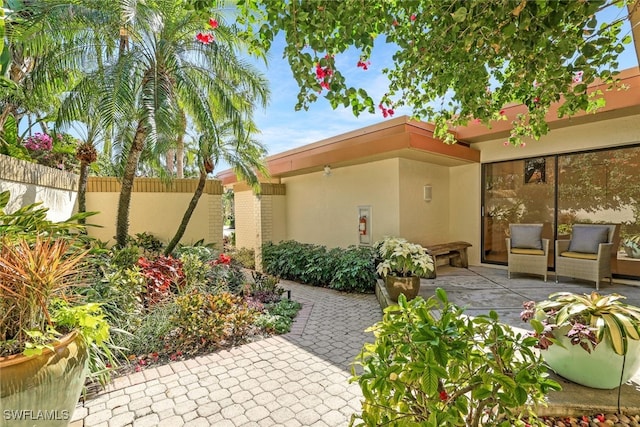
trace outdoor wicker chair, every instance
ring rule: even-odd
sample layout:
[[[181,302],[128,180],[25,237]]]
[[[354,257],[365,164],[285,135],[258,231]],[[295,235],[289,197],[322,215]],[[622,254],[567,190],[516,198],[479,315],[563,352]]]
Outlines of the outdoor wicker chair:
[[[512,273],[524,273],[544,276],[545,283],[547,280],[547,269],[549,249],[549,239],[541,239],[543,224],[510,224],[510,237],[506,239],[507,250],[508,254],[508,276],[510,279]]]
[[[615,251],[613,242],[619,226],[618,224],[574,224],[572,233],[571,240],[556,240],[556,264],[555,280],[558,284],[558,276],[563,276],[586,280],[595,282],[596,290],[599,290],[600,280],[604,278],[609,278],[609,284],[612,280],[611,258]]]

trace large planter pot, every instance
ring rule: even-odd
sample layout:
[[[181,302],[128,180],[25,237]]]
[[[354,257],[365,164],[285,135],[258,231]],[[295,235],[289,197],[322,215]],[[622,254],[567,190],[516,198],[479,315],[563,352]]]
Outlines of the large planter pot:
[[[631,379],[640,368],[640,341],[628,340],[628,351],[625,359],[614,352],[612,346],[606,340],[598,344],[590,354],[578,345],[572,345],[569,339],[560,333],[566,333],[568,329],[560,328],[555,335],[565,348],[556,344],[552,345],[546,350],[541,351],[542,357],[549,367],[559,375],[578,384],[597,389],[614,389],[620,385],[621,376],[624,360],[624,373],[622,377],[622,384]]]
[[[385,286],[390,297],[393,301],[397,301],[400,294],[404,294],[407,300],[413,299],[418,295],[420,287],[420,277],[416,276],[406,277],[402,277],[387,275],[385,278]]]
[[[40,427],[67,426],[72,416],[84,384],[87,372],[88,351],[85,343],[81,336],[74,332],[63,337],[58,345],[54,346],[54,350],[45,349],[40,356],[27,357],[21,354],[0,358],[0,399],[2,403],[2,417],[10,426]]]

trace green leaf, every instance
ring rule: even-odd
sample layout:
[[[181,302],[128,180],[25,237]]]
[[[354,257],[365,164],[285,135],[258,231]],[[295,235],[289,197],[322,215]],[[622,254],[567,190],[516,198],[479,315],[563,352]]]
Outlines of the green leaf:
[[[458,23],[464,22],[466,18],[467,12],[467,8],[463,6],[458,8],[455,12],[451,14],[454,21]]]

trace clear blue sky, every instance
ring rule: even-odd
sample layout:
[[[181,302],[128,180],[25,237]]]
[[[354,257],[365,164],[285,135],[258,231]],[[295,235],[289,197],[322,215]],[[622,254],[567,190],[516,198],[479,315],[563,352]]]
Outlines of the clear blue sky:
[[[261,133],[255,138],[266,145],[269,155],[277,154],[287,150],[315,142],[386,120],[377,108],[375,114],[363,112],[359,117],[355,117],[350,109],[340,108],[333,110],[327,100],[320,96],[316,102],[311,104],[308,111],[295,111],[295,105],[297,101],[298,87],[293,77],[288,64],[282,57],[284,38],[280,35],[273,44],[268,59],[268,67],[261,63],[257,64],[258,68],[265,73],[270,82],[271,98],[266,111],[256,111],[255,120]],[[385,45],[382,39],[376,46],[372,54],[370,67],[366,71],[356,66],[360,56],[355,49],[335,57],[337,65],[345,75],[348,85],[365,88],[377,103],[387,89],[387,79],[382,75],[381,70],[392,65],[391,57],[393,53],[393,46]],[[619,58],[620,70],[638,65],[633,44],[629,44]],[[601,16],[601,22],[609,22],[626,13],[626,9],[619,9],[615,7],[610,7],[605,10],[606,16]],[[396,111],[394,117],[401,115],[411,115],[411,110],[404,108]],[[220,164],[216,169],[214,174],[228,168],[227,164]],[[627,20],[622,35],[630,34],[630,26]]]

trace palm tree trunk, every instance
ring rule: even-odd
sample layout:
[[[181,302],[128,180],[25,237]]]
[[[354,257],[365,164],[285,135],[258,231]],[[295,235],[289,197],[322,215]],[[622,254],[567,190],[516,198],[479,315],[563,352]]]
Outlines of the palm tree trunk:
[[[171,176],[174,176],[175,172],[175,163],[174,158],[175,160],[176,150],[174,149],[169,149],[165,155],[166,169],[167,173]]]
[[[80,166],[79,184],[78,193],[78,210],[80,214],[86,212],[86,194],[87,188],[88,174],[89,164],[83,161]],[[80,218],[79,221],[80,224],[86,224],[86,218]]]
[[[127,157],[121,184],[121,190],[119,199],[116,228],[116,243],[117,247],[122,248],[126,246],[128,234],[129,220],[129,212],[133,185],[138,164],[139,159],[144,147],[144,142],[146,135],[146,130],[141,119],[138,124],[132,145]]]
[[[182,132],[178,137],[177,143],[176,156],[176,166],[177,178],[184,178],[184,135]]]
[[[194,211],[203,192],[206,183],[207,171],[201,170],[198,184],[193,196],[185,212],[182,220],[175,235],[165,249],[165,257],[171,254],[183,236]]]

